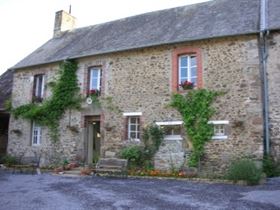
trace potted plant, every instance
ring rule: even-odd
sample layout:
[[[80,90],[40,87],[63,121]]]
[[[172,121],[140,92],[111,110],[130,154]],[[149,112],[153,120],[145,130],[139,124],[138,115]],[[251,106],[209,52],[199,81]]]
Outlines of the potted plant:
[[[180,87],[184,90],[189,90],[194,88],[194,83],[193,83],[189,81],[185,81],[183,82],[178,86]]]
[[[98,98],[100,94],[100,91],[97,89],[91,89],[93,90],[89,90],[87,93],[87,97],[88,95],[87,99],[87,103],[90,104],[94,102],[98,102]]]

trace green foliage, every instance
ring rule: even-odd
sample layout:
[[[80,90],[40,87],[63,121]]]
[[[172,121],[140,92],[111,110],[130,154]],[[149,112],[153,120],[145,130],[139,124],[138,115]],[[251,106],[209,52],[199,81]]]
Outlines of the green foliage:
[[[66,158],[65,160],[64,158],[63,163],[62,165],[65,166],[69,164],[69,162]]]
[[[132,167],[138,166],[139,167],[144,167],[149,169],[153,168],[152,160],[155,154],[158,150],[160,146],[163,139],[163,135],[164,135],[162,130],[159,126],[155,125],[151,125],[144,129],[143,130],[143,136],[142,134],[143,141],[143,145],[135,145],[127,147],[122,149],[120,156],[123,158],[128,159]]]
[[[4,107],[6,111],[11,111],[12,109],[12,104],[11,99],[8,99],[4,101]]]
[[[142,155],[146,156],[146,159],[152,159],[155,154],[158,150],[161,144],[164,137],[164,133],[162,129],[159,126],[155,125],[151,125],[146,128],[143,129],[143,137],[142,135],[144,146],[144,154]]]
[[[120,156],[123,158],[128,160],[130,164],[131,163],[137,165],[141,165],[142,151],[144,150],[140,147],[142,146],[134,145],[133,146],[129,146],[125,148],[122,149],[121,152]]]
[[[52,89],[52,96],[44,101],[43,103],[39,104],[34,103],[23,105],[12,110],[12,112],[16,118],[19,117],[35,121],[39,124],[46,126],[50,129],[51,133],[51,137],[54,141],[58,139],[58,133],[59,121],[67,109],[80,109],[81,98],[79,94],[79,86],[78,86],[76,73],[77,67],[77,63],[74,61],[64,61],[60,66],[60,73],[58,81],[54,85]]]
[[[14,156],[8,155],[3,156],[1,159],[1,163],[2,161],[5,165],[10,166],[17,164],[16,158]]]
[[[247,182],[247,184],[251,185],[255,185],[259,183],[259,182],[262,177],[262,170],[258,168],[257,167],[253,161],[248,159],[239,159],[241,160],[233,161],[229,168],[227,176],[228,179],[233,181],[235,182],[240,181],[242,180]]]
[[[185,96],[179,94],[175,94],[172,96],[172,100],[170,105],[178,110],[182,116],[187,135],[193,146],[193,151],[190,157],[189,162],[190,167],[196,167],[204,151],[204,146],[206,142],[210,139],[213,134],[213,126],[207,123],[211,117],[215,112],[214,108],[211,107],[211,105],[214,100],[218,95],[217,92],[204,89],[193,90],[188,92]]]
[[[271,156],[264,156],[263,163],[263,171],[267,176],[268,177],[273,177],[280,176],[280,165],[275,161],[274,160]]]

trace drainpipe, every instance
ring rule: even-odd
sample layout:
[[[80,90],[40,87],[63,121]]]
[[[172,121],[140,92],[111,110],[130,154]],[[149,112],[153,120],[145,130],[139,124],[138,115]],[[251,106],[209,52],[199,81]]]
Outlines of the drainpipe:
[[[268,88],[267,67],[268,50],[267,45],[267,37],[269,33],[268,29],[267,28],[267,0],[260,0],[261,5],[260,8],[260,32],[259,41],[260,63],[261,76],[262,84],[262,98],[263,108],[264,130],[264,154],[269,155],[270,153],[270,143],[269,122],[269,99]]]

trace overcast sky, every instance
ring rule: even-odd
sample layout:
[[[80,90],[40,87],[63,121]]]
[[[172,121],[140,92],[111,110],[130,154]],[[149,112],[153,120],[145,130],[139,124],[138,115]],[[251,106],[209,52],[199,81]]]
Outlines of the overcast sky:
[[[0,25],[1,29],[0,38],[0,75],[9,68],[13,66],[25,57],[43,44],[52,37],[55,11],[63,10],[69,11],[69,5],[72,4],[72,12],[71,14],[77,18],[77,27],[92,25],[130,16],[147,12],[190,4],[207,1],[205,0],[0,0]]]

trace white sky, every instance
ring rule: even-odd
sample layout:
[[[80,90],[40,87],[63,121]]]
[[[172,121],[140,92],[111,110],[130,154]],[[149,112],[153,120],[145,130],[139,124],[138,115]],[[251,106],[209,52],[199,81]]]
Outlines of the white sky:
[[[0,75],[9,68],[13,66],[18,62],[43,44],[52,37],[55,12],[63,9],[68,12],[70,3],[72,6],[72,15],[76,17],[78,26],[79,27],[96,24],[147,12],[190,4],[207,1],[205,0],[0,0],[0,25],[1,29],[0,34]]]

